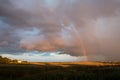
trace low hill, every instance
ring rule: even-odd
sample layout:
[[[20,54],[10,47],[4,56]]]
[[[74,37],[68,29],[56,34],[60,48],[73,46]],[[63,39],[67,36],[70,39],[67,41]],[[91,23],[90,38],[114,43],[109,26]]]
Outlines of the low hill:
[[[29,64],[42,65],[50,65],[57,66],[61,66],[65,67],[73,65],[80,65],[93,66],[111,66],[120,65],[120,62],[32,62]]]

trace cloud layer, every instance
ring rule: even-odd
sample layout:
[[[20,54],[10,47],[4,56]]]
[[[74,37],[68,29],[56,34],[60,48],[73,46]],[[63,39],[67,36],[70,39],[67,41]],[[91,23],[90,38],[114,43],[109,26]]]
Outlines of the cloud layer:
[[[73,61],[71,62],[78,61],[85,61],[85,56],[76,56],[78,57],[74,56],[70,56],[69,54],[60,54],[56,52],[45,52],[41,53],[37,51],[33,51],[31,52],[27,52],[21,55],[16,55],[6,54],[2,54],[3,57],[7,57],[11,59],[15,59],[24,61],[35,62],[40,62],[38,61],[43,62],[70,62]]]
[[[41,51],[49,51],[64,50],[65,53],[75,56],[88,56],[89,61],[90,60],[95,60],[98,58],[92,58],[95,56],[99,58],[107,60],[118,61],[120,60],[120,38],[119,34],[120,26],[119,20],[120,22],[120,1],[118,0],[65,0],[21,0],[17,1],[9,0],[1,0],[0,3],[0,52],[5,53],[15,53],[19,54],[28,51],[36,50]]]

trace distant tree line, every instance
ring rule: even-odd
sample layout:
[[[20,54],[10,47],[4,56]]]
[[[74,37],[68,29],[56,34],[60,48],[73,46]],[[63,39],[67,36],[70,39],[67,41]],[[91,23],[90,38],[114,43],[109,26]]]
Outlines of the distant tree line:
[[[16,59],[13,60],[6,57],[4,57],[0,56],[0,64],[21,64],[19,63],[23,64],[27,64],[29,62],[25,61],[21,61]]]

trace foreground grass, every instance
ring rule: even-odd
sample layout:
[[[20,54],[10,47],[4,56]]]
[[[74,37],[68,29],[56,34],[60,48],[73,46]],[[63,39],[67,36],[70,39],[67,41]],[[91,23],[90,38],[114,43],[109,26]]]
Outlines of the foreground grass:
[[[17,65],[13,64],[1,64],[0,67],[0,80],[120,80],[120,64],[118,63],[109,63],[87,62],[78,62],[74,63],[74,62],[72,63],[39,63],[25,64],[27,65],[23,64],[20,65],[16,64]]]

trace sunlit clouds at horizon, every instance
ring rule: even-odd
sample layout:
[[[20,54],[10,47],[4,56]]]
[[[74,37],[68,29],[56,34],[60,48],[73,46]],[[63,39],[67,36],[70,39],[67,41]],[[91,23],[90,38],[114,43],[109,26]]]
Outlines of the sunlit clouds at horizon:
[[[33,51],[31,52],[27,52],[20,55],[5,54],[2,54],[3,57],[7,57],[13,60],[16,59],[24,61],[35,62],[40,62],[38,61],[43,62],[75,62],[82,61],[86,61],[85,58],[85,56],[80,56],[74,57],[76,56],[71,56],[68,54],[60,54],[57,52],[43,52],[41,53],[37,51]]]

